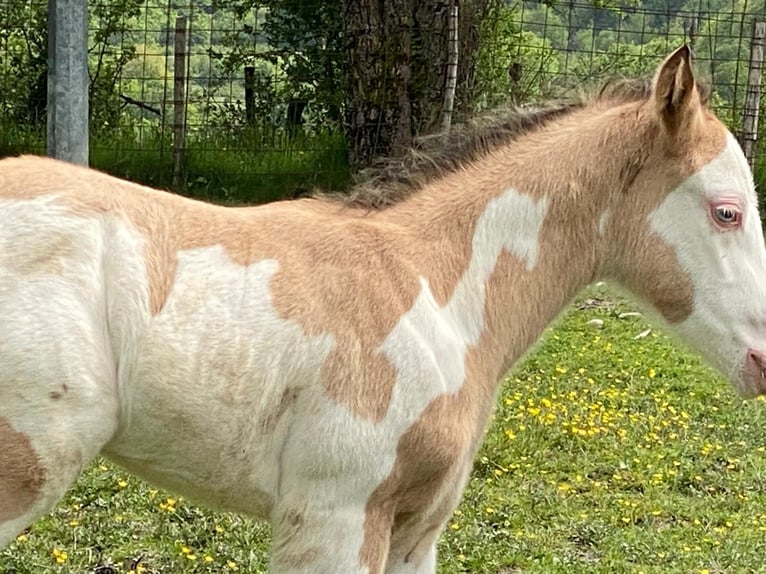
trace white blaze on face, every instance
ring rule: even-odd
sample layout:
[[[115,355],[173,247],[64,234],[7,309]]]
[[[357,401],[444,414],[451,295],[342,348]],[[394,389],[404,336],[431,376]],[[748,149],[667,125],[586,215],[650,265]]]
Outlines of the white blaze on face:
[[[694,303],[691,315],[675,327],[681,336],[732,380],[741,394],[750,395],[756,390],[742,378],[742,371],[748,349],[766,349],[766,253],[753,182],[749,167],[737,142],[729,133],[726,147],[716,158],[681,184],[650,216],[651,229],[673,246],[680,263],[694,284]],[[741,207],[741,227],[724,230],[715,224],[711,208],[721,202]]]

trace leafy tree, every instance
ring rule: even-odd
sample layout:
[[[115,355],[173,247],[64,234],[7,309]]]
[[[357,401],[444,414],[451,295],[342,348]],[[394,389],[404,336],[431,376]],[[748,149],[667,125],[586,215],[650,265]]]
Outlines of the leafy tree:
[[[47,90],[47,4],[43,2],[28,2],[24,0],[10,0],[0,5],[0,34],[5,40],[5,50],[7,57],[0,60],[0,85],[5,93],[0,111],[7,120],[33,126],[41,126],[46,119]],[[108,3],[93,3],[90,12],[89,62],[90,80],[90,105],[92,126],[97,129],[116,124],[119,116],[120,105],[117,83],[126,64],[134,57],[136,47],[122,43],[129,17],[139,14],[141,0],[114,0]]]
[[[549,93],[549,84],[559,69],[559,63],[556,52],[549,40],[533,32],[520,29],[518,8],[500,4],[483,22],[485,28],[483,35],[485,39],[476,56],[478,98],[474,107],[479,108],[490,108],[509,103],[518,104],[540,98]]]
[[[43,2],[27,2],[23,0],[9,0],[0,4],[0,36],[3,40],[4,58],[0,59],[0,88],[3,92],[3,97],[0,101],[0,111],[7,121],[26,125],[37,124],[45,119],[47,98],[47,4]]]
[[[225,10],[232,14],[236,23],[209,52],[214,61],[219,62],[224,76],[233,79],[246,66],[255,67],[259,90],[255,91],[259,108],[255,116],[264,119],[272,118],[271,125],[303,124],[307,120],[315,125],[331,125],[340,130],[342,95],[342,56],[340,7],[338,1],[322,0],[307,2],[296,0],[220,0],[216,5],[217,10]],[[281,113],[264,115],[265,107],[270,106]],[[273,85],[267,86],[269,76]],[[266,101],[267,94],[273,99]]]
[[[89,43],[89,73],[90,77],[89,96],[91,133],[111,129],[119,124],[121,105],[118,84],[126,65],[136,56],[136,46],[123,41],[128,31],[127,23],[133,18],[139,15],[143,0],[112,0],[108,3],[100,2],[90,4],[90,17],[91,21]]]

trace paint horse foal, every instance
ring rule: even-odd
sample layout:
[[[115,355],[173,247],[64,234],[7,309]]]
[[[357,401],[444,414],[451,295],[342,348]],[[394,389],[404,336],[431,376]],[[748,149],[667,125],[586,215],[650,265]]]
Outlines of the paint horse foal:
[[[419,180],[411,196],[380,210],[364,210],[323,198],[236,209],[211,206],[120,181],[103,174],[41,158],[8,159],[0,163],[0,541],[4,544],[54,506],[90,459],[101,453],[151,482],[207,504],[270,519],[273,525],[272,571],[280,573],[433,573],[437,537],[459,501],[503,375],[581,289],[598,278],[615,280],[649,303],[748,396],[766,392],[766,256],[751,175],[736,141],[707,108],[693,78],[688,50],[682,47],[662,63],[649,90],[627,97],[616,92],[558,112],[540,115],[536,126],[510,136],[495,126],[494,137],[477,135],[459,170],[449,157],[442,172]]]

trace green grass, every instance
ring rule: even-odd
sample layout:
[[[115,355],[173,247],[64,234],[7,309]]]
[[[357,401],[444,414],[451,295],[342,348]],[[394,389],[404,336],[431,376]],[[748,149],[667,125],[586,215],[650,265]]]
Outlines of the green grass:
[[[540,346],[506,380],[485,442],[480,452],[465,496],[440,542],[440,573],[680,573],[765,572],[766,526],[766,408],[764,401],[741,402],[725,382],[655,329],[641,337],[650,326],[642,316],[619,317],[634,307],[617,299],[616,303],[571,310],[555,330],[549,330]],[[93,572],[100,565],[111,565],[113,570],[101,569],[98,574],[148,573],[266,572],[269,527],[238,516],[213,513],[143,483],[110,464],[97,460],[52,514],[38,522],[0,554],[0,572],[21,574]],[[597,289],[588,297],[616,301],[611,294]],[[594,317],[605,321],[602,330],[586,324]]]
[[[235,136],[190,137],[187,146],[183,177],[180,185],[172,186],[173,162],[172,149],[169,142],[164,143],[159,135],[146,135],[138,142],[122,135],[94,140],[91,149],[91,165],[115,175],[163,189],[171,189],[184,195],[225,204],[256,204],[292,197],[309,192],[316,187],[324,189],[342,189],[350,181],[343,135],[329,132],[310,136],[300,135],[290,139],[283,133],[264,133],[257,130]]]
[[[172,190],[184,195],[224,204],[257,204],[306,194],[317,188],[328,190],[343,190],[350,181],[345,142],[342,134],[332,131],[324,131],[308,134],[300,133],[291,138],[283,131],[250,130],[236,135],[215,135],[193,134],[188,137],[183,175],[178,185],[173,185],[173,155],[170,133],[161,134],[156,127],[144,130],[140,136],[131,129],[117,130],[113,133],[92,136],[90,144],[90,166],[113,175],[162,189]],[[0,120],[0,157],[25,153],[45,154],[45,135],[42,128],[17,127]]]

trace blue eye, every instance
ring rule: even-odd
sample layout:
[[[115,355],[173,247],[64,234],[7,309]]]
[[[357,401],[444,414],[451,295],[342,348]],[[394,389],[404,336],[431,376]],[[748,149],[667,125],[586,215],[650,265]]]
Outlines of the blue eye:
[[[723,205],[715,208],[714,214],[717,221],[722,224],[729,225],[737,223],[739,221],[740,213],[734,206],[728,205]]]

